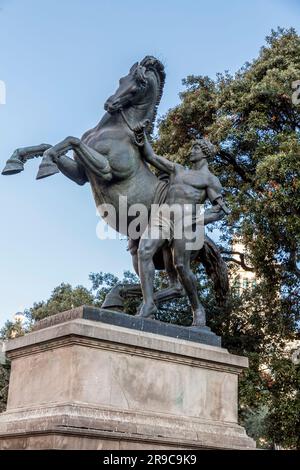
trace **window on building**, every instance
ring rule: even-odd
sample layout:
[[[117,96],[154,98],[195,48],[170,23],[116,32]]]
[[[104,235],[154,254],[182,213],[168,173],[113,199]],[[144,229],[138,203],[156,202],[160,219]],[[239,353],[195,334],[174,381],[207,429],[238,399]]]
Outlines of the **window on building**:
[[[240,293],[241,285],[241,280],[239,274],[234,280],[233,285],[232,285],[234,293],[238,295]]]

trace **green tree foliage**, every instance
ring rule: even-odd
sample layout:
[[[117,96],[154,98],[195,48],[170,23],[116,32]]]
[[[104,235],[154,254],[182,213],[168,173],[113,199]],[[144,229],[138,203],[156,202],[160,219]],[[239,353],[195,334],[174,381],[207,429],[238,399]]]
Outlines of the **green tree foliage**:
[[[10,369],[10,365],[8,361],[4,364],[0,364],[0,413],[4,411],[5,411],[7,399]]]
[[[20,320],[12,321],[7,320],[5,324],[0,330],[0,412],[5,411],[8,393],[8,389],[10,372],[10,362],[7,360],[2,360],[2,345],[2,341],[14,338],[18,336],[22,336],[28,330],[24,326]]]
[[[274,357],[271,364],[272,378],[269,385],[270,398],[269,403],[269,412],[265,420],[268,436],[276,443],[282,444],[289,448],[300,449],[300,364],[295,364],[288,358],[282,358]]]
[[[7,320],[5,324],[0,330],[0,339],[5,340],[13,338],[18,336],[22,336],[26,331],[26,329],[20,320],[13,321]]]
[[[78,286],[74,288],[69,284],[62,283],[53,290],[50,297],[47,301],[35,302],[32,308],[25,310],[25,314],[30,324],[41,319],[55,314],[64,311],[86,304],[94,304],[94,297],[90,290],[82,286]]]
[[[300,79],[300,39],[293,29],[287,31],[281,30],[274,32],[267,39],[267,45],[261,49],[258,59],[246,64],[242,69],[233,76],[228,73],[218,74],[216,80],[201,76],[190,76],[183,82],[186,89],[181,95],[181,103],[161,119],[156,147],[157,151],[182,163],[188,164],[187,156],[189,152],[191,140],[198,136],[207,136],[218,146],[218,154],[213,164],[214,170],[220,178],[227,192],[227,200],[231,207],[230,230],[223,224],[222,230],[228,235],[236,232],[240,235],[250,251],[251,262],[257,273],[271,277],[278,282],[284,277],[300,274],[297,265],[300,234],[299,210],[300,206],[300,184],[299,180],[300,162],[299,124],[300,120],[300,106],[292,103],[292,82]]]

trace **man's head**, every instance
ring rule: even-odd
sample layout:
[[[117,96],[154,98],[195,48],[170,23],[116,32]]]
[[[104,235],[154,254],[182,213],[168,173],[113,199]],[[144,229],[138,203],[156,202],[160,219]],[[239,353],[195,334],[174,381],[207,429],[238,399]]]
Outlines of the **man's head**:
[[[190,157],[190,161],[193,162],[199,161],[203,159],[210,158],[215,156],[216,152],[215,146],[208,140],[203,138],[204,139],[198,139],[193,142]]]

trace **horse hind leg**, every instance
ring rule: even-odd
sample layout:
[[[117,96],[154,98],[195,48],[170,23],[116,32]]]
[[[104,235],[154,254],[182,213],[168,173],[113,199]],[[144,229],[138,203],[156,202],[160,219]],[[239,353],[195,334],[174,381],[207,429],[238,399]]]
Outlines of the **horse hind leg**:
[[[111,309],[120,311],[124,311],[124,301],[128,299],[141,298],[142,296],[142,290],[140,284],[118,284],[109,291],[105,298],[101,308],[107,309]],[[185,293],[182,287],[175,286],[162,289],[154,293],[154,304],[159,305],[169,301],[183,297]],[[143,305],[141,304],[139,308]]]

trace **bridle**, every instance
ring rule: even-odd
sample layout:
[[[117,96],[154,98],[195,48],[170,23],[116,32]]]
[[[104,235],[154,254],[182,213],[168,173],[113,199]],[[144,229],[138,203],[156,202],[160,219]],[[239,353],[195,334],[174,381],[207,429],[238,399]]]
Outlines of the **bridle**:
[[[130,130],[135,133],[134,127],[133,129],[132,127],[127,119],[123,110],[123,108],[122,109],[121,107],[119,111],[125,123]]]
[[[137,128],[133,128],[130,124],[122,108],[121,107],[119,111],[125,123],[134,136],[134,143],[138,146],[140,147],[144,145],[144,131],[141,130],[139,133],[139,129],[142,129],[142,126],[137,126]]]

